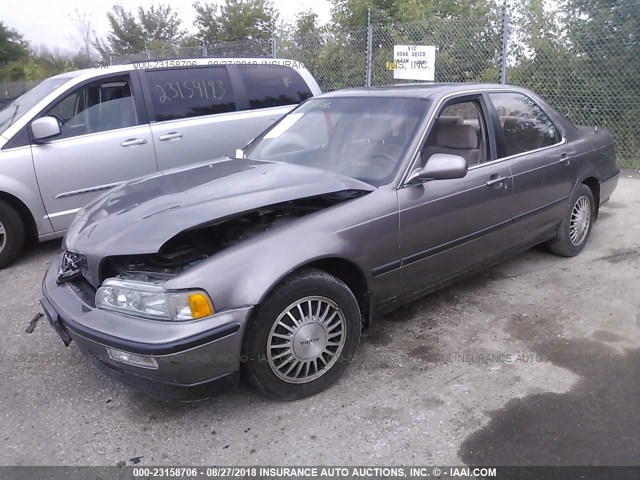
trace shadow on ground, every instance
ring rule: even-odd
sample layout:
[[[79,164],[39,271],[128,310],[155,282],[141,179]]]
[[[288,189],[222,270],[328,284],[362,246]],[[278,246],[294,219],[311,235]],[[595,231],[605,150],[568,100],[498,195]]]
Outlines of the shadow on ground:
[[[595,336],[600,342],[587,338],[566,339],[549,336],[545,339],[534,336],[532,348],[544,360],[570,370],[581,377],[571,390],[563,394],[545,393],[510,400],[502,409],[492,412],[490,422],[465,440],[458,451],[459,456],[467,465],[640,465],[640,350],[628,350],[623,353],[607,344],[619,340],[618,335],[613,332],[598,330]],[[516,315],[510,320],[510,334],[522,340],[531,339],[531,330],[535,328],[526,317]]]

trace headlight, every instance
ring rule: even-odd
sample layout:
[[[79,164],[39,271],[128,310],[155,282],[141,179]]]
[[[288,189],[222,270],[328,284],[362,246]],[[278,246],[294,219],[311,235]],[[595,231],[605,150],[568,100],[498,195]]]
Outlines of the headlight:
[[[205,292],[197,290],[174,292],[165,292],[163,286],[164,282],[160,280],[145,282],[134,280],[125,280],[117,278],[110,278],[105,280],[96,293],[95,302],[98,308],[120,311],[129,314],[149,318],[169,320],[189,320],[201,318],[211,315],[213,311],[210,299]]]

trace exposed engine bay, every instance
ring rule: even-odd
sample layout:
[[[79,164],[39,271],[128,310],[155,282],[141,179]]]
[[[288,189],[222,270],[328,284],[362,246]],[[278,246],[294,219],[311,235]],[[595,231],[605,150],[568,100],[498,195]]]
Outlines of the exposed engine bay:
[[[203,260],[223,250],[254,236],[285,225],[292,221],[307,215],[368,193],[361,190],[346,190],[338,192],[290,201],[253,210],[196,226],[179,233],[161,247],[157,254],[113,257],[106,258],[101,269],[101,281],[108,277],[117,277],[142,281],[166,280],[196,265]]]

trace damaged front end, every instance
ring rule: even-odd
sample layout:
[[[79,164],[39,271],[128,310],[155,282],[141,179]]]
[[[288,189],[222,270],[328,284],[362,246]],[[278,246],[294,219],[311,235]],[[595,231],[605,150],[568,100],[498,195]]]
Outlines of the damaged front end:
[[[366,194],[364,190],[345,190],[331,193],[284,202],[255,209],[201,224],[178,233],[164,244],[157,253],[147,254],[111,256],[103,259],[99,271],[99,278],[93,280],[86,268],[80,268],[83,257],[77,254],[66,254],[62,263],[71,269],[59,276],[58,282],[68,282],[80,297],[92,306],[119,311],[123,313],[164,320],[189,320],[213,313],[213,306],[206,293],[197,291],[190,295],[177,295],[173,297],[164,291],[164,284],[168,281],[221,251],[255,236],[284,226],[300,218]],[[198,292],[202,297],[194,307]]]
[[[157,254],[113,257],[105,259],[102,268],[102,278],[120,276],[132,278],[167,279],[179,274],[218,252],[265,232],[284,226],[299,218],[348,200],[356,198],[369,192],[357,190],[348,190],[339,192],[285,202],[260,208],[222,219],[202,224],[179,233],[163,245]]]

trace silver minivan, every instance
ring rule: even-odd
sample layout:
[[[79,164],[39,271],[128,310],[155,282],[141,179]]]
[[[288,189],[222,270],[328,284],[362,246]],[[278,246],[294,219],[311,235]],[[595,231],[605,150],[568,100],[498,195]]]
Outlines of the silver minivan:
[[[125,65],[96,68],[66,73],[49,78],[0,110],[0,269],[18,256],[25,242],[31,238],[42,241],[62,237],[77,211],[101,193],[126,180],[162,170],[233,154],[300,102],[320,93],[319,85],[301,63],[292,60],[258,58],[226,59],[205,58],[199,59],[147,61]]]

